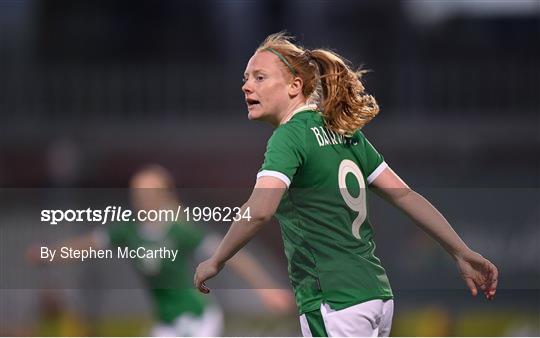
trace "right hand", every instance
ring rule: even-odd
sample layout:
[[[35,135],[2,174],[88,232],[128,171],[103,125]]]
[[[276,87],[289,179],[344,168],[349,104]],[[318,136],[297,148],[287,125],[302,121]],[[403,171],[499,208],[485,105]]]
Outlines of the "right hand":
[[[223,266],[218,264],[211,258],[199,264],[196,270],[194,277],[194,285],[198,288],[200,292],[206,294],[210,292],[210,289],[206,286],[205,281],[213,277],[219,273]]]

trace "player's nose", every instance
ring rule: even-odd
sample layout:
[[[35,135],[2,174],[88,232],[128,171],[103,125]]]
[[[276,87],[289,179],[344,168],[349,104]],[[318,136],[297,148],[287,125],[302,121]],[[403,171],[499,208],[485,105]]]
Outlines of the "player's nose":
[[[245,94],[252,93],[253,91],[250,84],[250,81],[245,81],[241,88],[242,90]]]

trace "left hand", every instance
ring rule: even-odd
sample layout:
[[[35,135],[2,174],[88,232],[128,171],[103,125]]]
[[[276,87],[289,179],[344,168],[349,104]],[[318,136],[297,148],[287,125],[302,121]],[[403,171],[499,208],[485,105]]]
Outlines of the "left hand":
[[[279,314],[292,312],[296,309],[296,305],[293,293],[287,289],[256,289],[258,295],[265,306],[270,312]]]
[[[215,276],[220,272],[224,265],[220,265],[211,258],[199,264],[196,270],[194,277],[194,285],[198,288],[201,293],[208,294],[211,290],[206,286],[205,281]]]
[[[498,281],[498,271],[495,265],[479,254],[473,251],[470,251],[464,255],[456,257],[456,262],[462,278],[463,278],[471,292],[472,296],[476,296],[478,292],[476,287],[478,287],[483,291],[485,296],[488,300],[492,300],[494,297],[496,292]]]

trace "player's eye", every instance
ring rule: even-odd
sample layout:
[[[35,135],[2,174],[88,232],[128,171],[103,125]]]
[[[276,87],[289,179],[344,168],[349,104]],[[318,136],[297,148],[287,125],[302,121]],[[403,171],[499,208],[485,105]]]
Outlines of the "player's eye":
[[[264,80],[264,76],[261,75],[257,75],[256,78],[257,81],[261,81]]]
[[[247,78],[246,77],[242,77],[241,81],[242,83],[246,83],[247,82]]]

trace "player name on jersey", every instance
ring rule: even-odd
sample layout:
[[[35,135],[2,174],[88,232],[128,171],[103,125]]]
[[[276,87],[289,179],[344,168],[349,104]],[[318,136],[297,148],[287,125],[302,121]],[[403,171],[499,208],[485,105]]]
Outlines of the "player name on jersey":
[[[155,248],[150,249],[145,247],[130,248],[128,247],[119,247],[115,250],[109,249],[97,249],[90,247],[87,249],[76,249],[64,246],[59,249],[50,249],[47,247],[40,247],[40,258],[52,262],[55,258],[64,259],[76,259],[82,261],[90,259],[110,259],[114,257],[113,255],[116,250],[116,258],[123,259],[168,259],[174,262],[176,259],[179,251],[178,249],[172,250],[165,247]]]
[[[359,142],[352,138],[348,138],[329,129],[321,126],[316,127],[311,127],[310,129],[313,133],[320,147],[328,145],[347,144],[351,145],[355,145]]]

